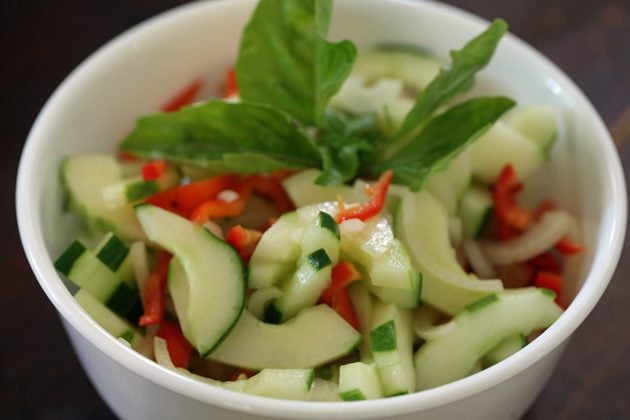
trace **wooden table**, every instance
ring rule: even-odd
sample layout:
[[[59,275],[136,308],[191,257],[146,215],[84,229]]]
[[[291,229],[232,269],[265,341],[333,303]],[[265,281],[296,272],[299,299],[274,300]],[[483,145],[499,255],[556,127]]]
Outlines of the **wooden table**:
[[[105,419],[113,416],[84,375],[63,332],[52,305],[45,297],[34,278],[24,257],[14,220],[13,196],[18,157],[29,128],[47,98],[66,75],[85,57],[103,43],[130,26],[182,2],[174,0],[94,1],[67,0],[60,2],[25,0],[4,0],[0,5],[0,65],[2,80],[0,84],[0,135],[2,148],[0,169],[6,182],[0,187],[5,204],[2,208],[1,241],[0,326],[0,419],[56,418],[71,419]],[[577,2],[566,0],[533,1],[457,0],[449,2],[487,18],[501,16],[510,23],[512,32],[540,50],[563,69],[583,89],[610,127],[630,104],[630,1]],[[620,265],[603,299],[578,331],[546,389],[524,418],[529,419],[630,419],[630,283],[630,248],[626,242]],[[625,148],[621,154],[626,167],[630,167],[630,148]]]

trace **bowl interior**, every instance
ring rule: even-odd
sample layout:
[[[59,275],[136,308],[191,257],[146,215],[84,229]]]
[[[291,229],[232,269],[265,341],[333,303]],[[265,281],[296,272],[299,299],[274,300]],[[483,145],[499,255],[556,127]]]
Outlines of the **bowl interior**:
[[[70,75],[45,106],[31,132],[21,161],[17,192],[20,232],[30,262],[43,288],[66,320],[85,335],[92,329],[50,263],[73,237],[74,219],[61,213],[61,190],[58,180],[59,164],[65,155],[92,152],[111,152],[140,116],[155,111],[172,95],[198,76],[208,80],[208,91],[219,91],[225,69],[234,63],[242,28],[254,5],[253,1],[217,1],[190,4],[151,20],[116,38],[92,56]],[[505,365],[504,369],[523,369],[565,339],[588,313],[605,288],[619,255],[625,229],[625,189],[619,161],[603,124],[588,102],[570,80],[540,55],[514,37],[508,35],[502,41],[492,62],[480,77],[480,90],[493,94],[500,93],[513,97],[521,104],[548,104],[557,108],[560,115],[560,135],[550,164],[529,183],[537,190],[544,192],[578,217],[587,252],[569,266],[567,298],[572,299],[583,288],[573,308],[549,330],[557,331],[534,342],[535,348],[515,361],[518,366]],[[361,48],[377,42],[407,42],[426,47],[446,61],[450,49],[458,48],[484,28],[485,22],[468,14],[437,3],[364,0],[337,0],[330,36],[351,39]],[[100,332],[88,334],[114,357],[130,352]],[[437,404],[441,390],[409,396],[418,404]],[[140,357],[126,355],[132,363],[139,363]],[[482,375],[487,385],[491,383],[491,373]],[[422,394],[438,395],[429,403]],[[450,384],[452,392],[457,393],[457,384]]]

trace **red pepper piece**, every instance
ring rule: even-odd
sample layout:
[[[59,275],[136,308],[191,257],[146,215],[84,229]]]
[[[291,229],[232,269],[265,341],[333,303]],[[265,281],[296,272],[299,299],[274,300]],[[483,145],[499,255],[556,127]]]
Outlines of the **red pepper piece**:
[[[256,175],[251,177],[248,181],[255,192],[270,199],[274,205],[281,213],[285,213],[294,210],[295,208],[285,191],[281,183],[273,177],[271,176]]]
[[[536,275],[534,281],[534,286],[541,288],[545,288],[553,291],[556,295],[556,302],[559,302],[559,298],[562,292],[563,286],[563,280],[562,276],[556,273],[545,271],[539,271]]]
[[[555,249],[559,252],[564,255],[574,255],[583,252],[584,248],[581,244],[575,242],[568,238],[564,238],[555,244]]]
[[[347,209],[343,200],[339,196],[339,211],[336,217],[337,224],[347,220],[357,218],[363,221],[367,220],[372,217],[378,215],[384,206],[388,189],[393,177],[393,171],[389,170],[381,174],[376,182],[372,184],[368,184],[365,188],[365,192],[369,198],[367,202]]]
[[[225,72],[225,85],[223,98],[229,98],[238,95],[238,89],[236,75],[234,68],[228,68]]]
[[[341,261],[332,269],[331,280],[330,284],[323,292],[320,298],[320,302],[322,302],[332,306],[333,298],[339,292],[344,289],[351,283],[360,279],[361,275],[357,269],[351,262],[345,261]]]
[[[192,347],[183,334],[180,327],[176,324],[165,320],[160,323],[157,336],[165,340],[171,361],[175,367],[184,368],[184,369],[188,368],[190,358],[192,351]]]
[[[123,162],[136,162],[141,160],[141,158],[131,152],[130,152],[123,150],[119,150],[117,154],[118,159]]]
[[[172,256],[168,253],[163,251],[158,253],[156,265],[148,277],[145,291],[144,304],[144,313],[139,320],[139,326],[145,326],[158,324],[162,321],[164,310],[164,305],[166,282],[168,271],[168,266]]]
[[[202,224],[212,218],[234,217],[244,212],[248,200],[251,195],[252,186],[245,180],[235,189],[238,196],[234,201],[226,201],[216,198],[205,201],[195,208],[192,212],[190,218],[195,223]]]
[[[332,298],[332,309],[336,311],[342,318],[351,325],[354,329],[359,330],[359,324],[358,319],[354,311],[347,289],[340,289]]]
[[[528,261],[533,268],[538,271],[544,271],[559,274],[561,273],[561,267],[557,257],[548,252],[537,256],[533,258]]]
[[[159,178],[165,172],[166,166],[166,162],[163,160],[154,160],[142,165],[141,170],[142,176],[144,181],[151,181]]]
[[[497,223],[497,227],[499,239],[504,240],[511,238],[516,234],[515,230],[525,230],[529,226],[532,216],[530,212],[520,207],[516,201],[516,196],[523,186],[519,181],[516,173],[512,165],[508,164],[502,170],[498,179],[493,188],[492,194],[494,203],[494,213]]]
[[[229,229],[226,235],[226,241],[236,249],[244,263],[247,264],[256,246],[262,235],[260,231],[251,229],[247,229],[239,224]]]
[[[196,98],[202,87],[202,81],[199,79],[194,79],[190,84],[185,87],[162,106],[161,109],[164,112],[173,112],[177,111],[181,108],[192,103]]]

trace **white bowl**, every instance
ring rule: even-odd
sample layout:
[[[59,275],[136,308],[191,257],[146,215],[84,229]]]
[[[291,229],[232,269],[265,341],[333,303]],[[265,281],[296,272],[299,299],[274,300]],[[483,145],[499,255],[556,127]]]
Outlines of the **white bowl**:
[[[578,216],[588,251],[570,268],[568,297],[573,301],[564,315],[539,338],[512,357],[473,376],[427,391],[388,399],[347,403],[310,403],[268,399],[235,393],[193,381],[167,370],[121,344],[97,325],[76,303],[51,263],[71,238],[70,227],[57,211],[61,207],[57,172],[60,160],[69,153],[112,151],[139,116],[156,110],[171,94],[199,75],[207,75],[218,88],[225,68],[234,62],[241,31],[255,2],[244,0],[191,3],[159,16],[119,36],[92,55],[65,80],[44,107],[32,129],[22,155],[17,184],[17,210],[20,233],[29,261],[45,293],[55,306],[87,374],[112,410],[122,418],[139,419],[207,418],[238,419],[267,417],[347,419],[360,418],[416,418],[420,412],[423,419],[483,419],[514,418],[523,414],[545,384],[570,337],[598,301],[610,279],[620,255],[626,224],[626,192],[621,165],[608,133],[595,110],[581,92],[559,69],[515,36],[506,35],[481,79],[486,89],[503,92],[523,103],[555,105],[561,114],[561,135],[553,154],[553,161],[539,178],[541,186],[563,206]],[[485,28],[487,22],[452,7],[433,2],[358,0],[337,0],[333,16],[332,37],[350,37],[360,47],[382,40],[421,44],[446,59],[448,49],[457,48]]]

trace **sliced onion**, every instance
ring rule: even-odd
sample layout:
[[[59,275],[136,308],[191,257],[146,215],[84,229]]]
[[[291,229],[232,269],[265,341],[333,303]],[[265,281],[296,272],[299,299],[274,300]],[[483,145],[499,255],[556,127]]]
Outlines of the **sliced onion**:
[[[282,291],[275,287],[269,287],[267,288],[259,289],[254,292],[250,297],[247,305],[248,309],[255,317],[259,319],[263,319],[266,308],[269,303],[274,299],[282,295]]]
[[[565,211],[559,210],[553,210],[545,213],[540,221],[520,236],[512,240],[504,242],[488,241],[480,242],[480,247],[490,262],[495,265],[510,265],[520,263],[528,260],[547,251],[567,235],[572,234],[576,231],[576,223],[573,217]]]
[[[497,277],[496,271],[483,252],[479,246],[475,241],[469,239],[463,240],[463,249],[467,259],[475,274],[482,279],[492,279]]]

